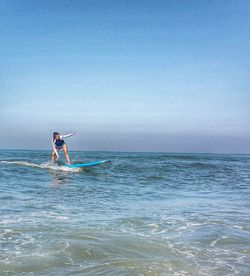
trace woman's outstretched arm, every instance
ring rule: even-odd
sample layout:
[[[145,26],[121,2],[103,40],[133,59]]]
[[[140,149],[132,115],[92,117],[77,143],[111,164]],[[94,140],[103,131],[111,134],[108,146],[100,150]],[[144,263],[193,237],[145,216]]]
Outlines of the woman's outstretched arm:
[[[76,134],[76,132],[72,132],[72,133],[64,135],[60,135],[60,137],[61,139],[70,137]]]

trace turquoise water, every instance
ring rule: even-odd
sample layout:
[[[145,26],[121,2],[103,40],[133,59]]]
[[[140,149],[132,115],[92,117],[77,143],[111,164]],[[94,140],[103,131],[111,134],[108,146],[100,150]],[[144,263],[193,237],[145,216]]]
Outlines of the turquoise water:
[[[250,275],[250,155],[175,154],[151,153],[71,152],[73,162],[85,162],[105,159],[109,159],[113,162],[86,170],[65,168],[62,164],[53,166],[48,163],[49,151],[13,151],[1,150],[0,158],[0,275],[15,275],[22,273],[30,275],[237,275]]]

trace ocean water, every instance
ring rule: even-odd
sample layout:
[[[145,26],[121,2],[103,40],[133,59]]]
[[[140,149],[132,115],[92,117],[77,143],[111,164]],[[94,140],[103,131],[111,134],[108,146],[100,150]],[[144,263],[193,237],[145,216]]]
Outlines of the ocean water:
[[[16,151],[0,150],[0,275],[250,275],[250,155],[177,154],[151,153],[74,152],[70,153],[74,163],[108,159],[112,162],[86,170],[65,168],[62,163],[53,166],[48,163],[50,151]]]

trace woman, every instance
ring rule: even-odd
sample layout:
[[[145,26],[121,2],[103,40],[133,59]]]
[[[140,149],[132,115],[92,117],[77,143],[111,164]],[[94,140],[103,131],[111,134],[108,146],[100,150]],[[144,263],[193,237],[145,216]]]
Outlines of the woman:
[[[52,144],[53,150],[51,158],[52,163],[54,163],[55,159],[55,156],[57,156],[57,160],[61,159],[58,153],[62,148],[63,150],[65,155],[66,161],[67,159],[68,164],[70,164],[70,160],[66,143],[65,142],[63,139],[66,138],[73,136],[76,132],[71,133],[66,135],[60,135],[60,133],[56,132],[53,133]]]

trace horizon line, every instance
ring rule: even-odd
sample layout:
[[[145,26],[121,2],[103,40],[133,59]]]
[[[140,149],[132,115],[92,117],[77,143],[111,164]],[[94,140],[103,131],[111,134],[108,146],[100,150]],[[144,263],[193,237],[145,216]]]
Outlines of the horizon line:
[[[68,152],[98,152],[123,153],[153,153],[172,154],[198,154],[223,155],[250,155],[250,153],[227,153],[209,152],[187,152],[169,151],[129,151],[107,150],[71,150]],[[0,151],[41,151],[50,151],[52,150],[46,149],[14,149],[0,148]]]

